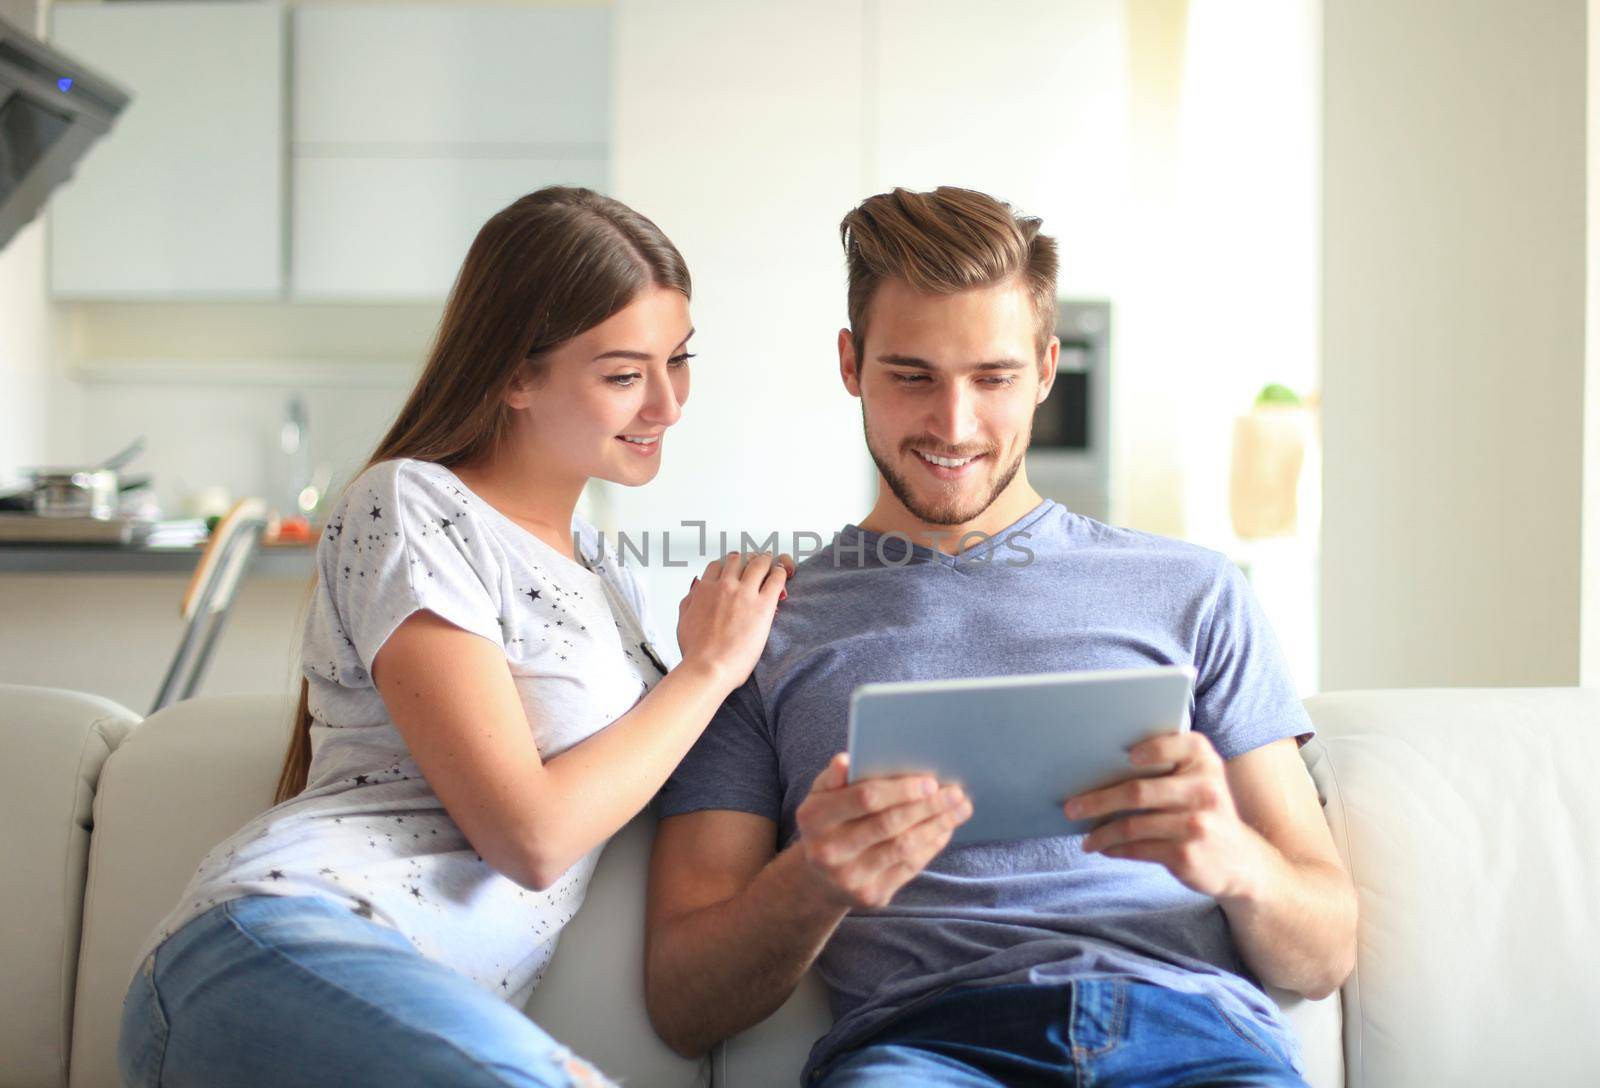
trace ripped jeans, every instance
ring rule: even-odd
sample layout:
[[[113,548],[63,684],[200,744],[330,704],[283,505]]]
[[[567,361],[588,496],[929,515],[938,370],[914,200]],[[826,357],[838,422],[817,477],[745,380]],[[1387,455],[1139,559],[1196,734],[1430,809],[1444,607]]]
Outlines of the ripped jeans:
[[[124,1084],[130,1088],[188,1088],[202,1086],[335,1085],[342,1086],[448,1085],[466,1088],[587,1088],[613,1085],[516,1009],[447,967],[424,957],[398,932],[358,917],[336,903],[313,897],[252,896],[222,903],[179,929],[139,966],[124,1002],[117,1061]]]

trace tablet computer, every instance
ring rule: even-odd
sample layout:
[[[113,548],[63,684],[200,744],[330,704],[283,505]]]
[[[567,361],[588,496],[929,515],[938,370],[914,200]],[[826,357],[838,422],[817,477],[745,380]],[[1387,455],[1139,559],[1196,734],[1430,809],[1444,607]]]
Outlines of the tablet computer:
[[[1103,820],[1069,820],[1062,807],[1067,797],[1132,777],[1168,773],[1172,765],[1134,768],[1127,759],[1129,749],[1144,739],[1189,729],[1188,704],[1196,672],[1188,664],[971,679],[870,683],[856,687],[851,699],[848,735],[850,782],[875,776],[929,773],[945,783],[960,783],[972,802],[972,816],[953,833],[952,844],[1085,834]]]

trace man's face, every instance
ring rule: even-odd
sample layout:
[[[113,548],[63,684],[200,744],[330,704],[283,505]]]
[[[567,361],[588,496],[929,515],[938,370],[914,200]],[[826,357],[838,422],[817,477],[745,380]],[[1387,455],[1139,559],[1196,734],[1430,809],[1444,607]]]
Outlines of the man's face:
[[[840,332],[841,374],[848,390],[861,398],[866,442],[876,466],[899,502],[924,524],[958,526],[974,521],[1004,492],[1017,473],[1030,440],[1033,414],[1052,384],[1060,344],[1052,338],[1042,360],[1036,351],[1036,318],[1025,288],[1018,281],[946,295],[922,295],[900,280],[882,282],[869,304],[863,358],[857,359],[848,329]]]

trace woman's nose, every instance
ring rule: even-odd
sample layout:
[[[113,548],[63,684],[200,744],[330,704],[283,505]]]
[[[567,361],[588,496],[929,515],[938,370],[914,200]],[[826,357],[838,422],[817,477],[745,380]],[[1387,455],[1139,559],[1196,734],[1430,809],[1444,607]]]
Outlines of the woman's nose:
[[[671,426],[678,421],[682,413],[681,404],[670,379],[651,379],[646,401],[641,412],[641,417],[650,423],[662,426]]]

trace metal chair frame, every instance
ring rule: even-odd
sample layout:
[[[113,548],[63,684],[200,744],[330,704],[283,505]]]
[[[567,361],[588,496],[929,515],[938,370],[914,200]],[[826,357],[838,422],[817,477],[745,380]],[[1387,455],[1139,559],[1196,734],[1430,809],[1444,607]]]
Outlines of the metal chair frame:
[[[268,509],[262,499],[252,498],[239,501],[213,531],[200,558],[179,609],[186,624],[180,642],[151,708],[151,714],[174,702],[193,697],[208,666],[245,573],[255,555],[268,522]]]

